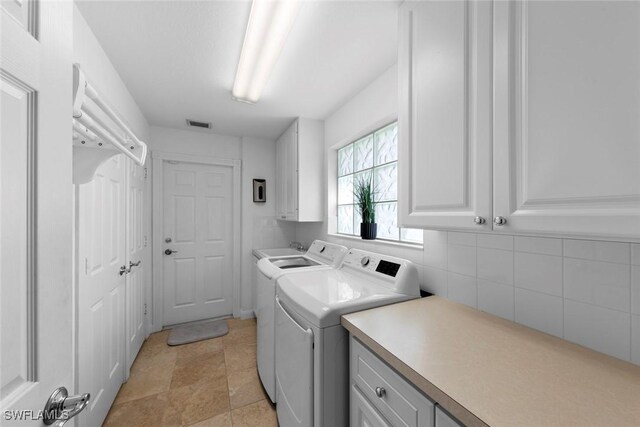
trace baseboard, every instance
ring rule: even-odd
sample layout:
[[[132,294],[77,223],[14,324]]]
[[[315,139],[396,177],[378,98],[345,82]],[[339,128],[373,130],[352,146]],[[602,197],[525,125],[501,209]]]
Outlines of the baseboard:
[[[254,318],[255,316],[253,309],[243,310],[242,308],[240,311],[240,318],[243,319],[247,319]]]

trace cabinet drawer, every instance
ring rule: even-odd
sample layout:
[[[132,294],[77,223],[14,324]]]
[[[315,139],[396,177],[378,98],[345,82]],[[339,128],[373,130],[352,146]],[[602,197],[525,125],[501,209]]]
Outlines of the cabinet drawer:
[[[434,404],[357,340],[351,336],[350,343],[351,352],[350,359],[350,366],[352,387],[354,383],[362,393],[393,426],[424,427],[433,426],[434,414]]]
[[[387,422],[371,404],[368,399],[363,396],[361,392],[355,384],[351,384],[351,408],[350,427],[394,427]]]

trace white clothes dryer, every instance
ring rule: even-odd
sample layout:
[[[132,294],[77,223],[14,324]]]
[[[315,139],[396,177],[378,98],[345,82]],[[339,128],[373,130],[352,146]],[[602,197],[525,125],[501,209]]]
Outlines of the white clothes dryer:
[[[322,241],[316,239],[311,245],[306,253],[292,256],[268,257],[260,259],[257,264],[258,270],[256,285],[257,353],[257,364],[259,376],[264,388],[272,402],[277,402],[275,382],[275,295],[276,280],[283,275],[296,274],[301,271],[313,271],[325,269],[332,269],[339,265],[347,251],[346,247]]]
[[[348,333],[340,324],[341,315],[408,300],[420,297],[417,268],[406,260],[350,248],[339,268],[300,272],[294,275],[286,275],[278,278],[276,297],[276,384],[278,399],[277,414],[280,427],[347,427],[349,423],[349,356]]]

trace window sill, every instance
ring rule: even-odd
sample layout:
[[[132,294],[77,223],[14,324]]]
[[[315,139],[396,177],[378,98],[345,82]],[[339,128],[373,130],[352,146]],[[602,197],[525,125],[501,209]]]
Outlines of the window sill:
[[[353,236],[349,235],[334,233],[328,233],[328,236],[348,240],[354,240],[367,243],[378,244],[386,246],[411,249],[422,251],[424,246],[423,244],[415,243],[403,242],[377,239],[373,240],[364,240],[357,236]]]

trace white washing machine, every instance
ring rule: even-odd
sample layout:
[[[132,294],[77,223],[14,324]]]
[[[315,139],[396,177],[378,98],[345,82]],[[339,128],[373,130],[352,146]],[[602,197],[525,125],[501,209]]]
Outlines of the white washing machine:
[[[292,256],[268,257],[260,259],[257,264],[258,270],[256,285],[256,308],[257,330],[257,363],[259,375],[264,388],[272,402],[276,403],[275,368],[275,296],[276,280],[283,275],[296,274],[301,271],[313,271],[325,269],[332,269],[339,265],[347,251],[346,247],[322,241],[316,240],[311,245],[306,253]]]
[[[349,423],[349,356],[348,333],[340,324],[341,315],[420,297],[418,272],[413,264],[406,260],[359,250],[350,249],[339,268],[301,272],[280,277],[277,282],[276,309],[276,384],[278,399],[277,414],[280,427],[300,426],[305,427],[347,427]]]

